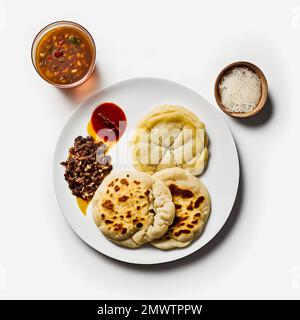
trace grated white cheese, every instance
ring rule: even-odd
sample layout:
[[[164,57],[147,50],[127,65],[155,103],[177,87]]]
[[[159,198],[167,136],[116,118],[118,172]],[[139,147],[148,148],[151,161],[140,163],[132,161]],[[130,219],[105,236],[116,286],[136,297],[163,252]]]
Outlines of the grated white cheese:
[[[249,112],[253,110],[257,105],[260,99],[261,95],[261,82],[259,76],[255,72],[248,68],[244,67],[236,67],[222,77],[219,83],[218,87],[220,94],[222,103],[227,111],[240,113]]]

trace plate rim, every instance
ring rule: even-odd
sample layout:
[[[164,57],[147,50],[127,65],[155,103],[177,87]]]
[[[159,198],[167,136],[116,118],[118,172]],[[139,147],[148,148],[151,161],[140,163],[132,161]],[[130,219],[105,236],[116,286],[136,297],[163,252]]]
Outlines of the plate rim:
[[[214,240],[217,235],[219,234],[226,224],[231,214],[237,198],[240,182],[240,161],[236,143],[231,129],[219,110],[213,107],[212,103],[211,103],[198,92],[182,84],[172,80],[156,77],[131,77],[108,85],[98,89],[94,90],[83,99],[69,115],[63,124],[56,141],[52,159],[52,183],[54,190],[56,201],[61,212],[64,218],[71,229],[81,241],[97,252],[114,261],[136,265],[157,265],[170,263],[184,259],[201,250]],[[69,221],[62,208],[58,199],[58,194],[55,185],[55,171],[57,164],[55,160],[59,142],[64,132],[64,129],[81,107],[87,101],[95,95],[103,91],[117,87],[125,83],[135,82],[133,81],[159,81],[179,86],[195,95],[199,96],[209,104],[220,119],[225,125],[229,131],[234,147],[234,151],[237,162],[237,179],[232,203],[230,207],[229,213],[222,225],[212,238],[200,247],[191,252],[170,259],[165,261],[143,262],[138,262],[115,257],[98,250],[94,245],[89,243],[77,232]]]

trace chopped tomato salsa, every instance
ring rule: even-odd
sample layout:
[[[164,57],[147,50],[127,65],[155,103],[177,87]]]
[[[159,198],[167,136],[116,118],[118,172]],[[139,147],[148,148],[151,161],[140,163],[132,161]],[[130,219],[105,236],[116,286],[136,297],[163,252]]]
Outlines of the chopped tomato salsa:
[[[84,77],[89,71],[94,62],[95,56],[95,49],[89,38],[79,29],[67,26],[69,27],[58,27],[46,33],[37,45],[36,56],[36,66],[41,76],[51,83],[63,85],[75,83]]]

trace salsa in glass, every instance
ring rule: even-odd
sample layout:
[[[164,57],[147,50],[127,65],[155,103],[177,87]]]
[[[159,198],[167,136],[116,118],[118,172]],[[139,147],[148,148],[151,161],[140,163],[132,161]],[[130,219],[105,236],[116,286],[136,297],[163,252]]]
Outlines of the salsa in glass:
[[[51,83],[62,87],[82,83],[83,78],[90,75],[93,70],[95,62],[95,46],[91,37],[86,30],[66,24],[67,25],[59,25],[44,33],[36,45],[35,51],[34,62],[35,67],[39,74],[47,81]]]

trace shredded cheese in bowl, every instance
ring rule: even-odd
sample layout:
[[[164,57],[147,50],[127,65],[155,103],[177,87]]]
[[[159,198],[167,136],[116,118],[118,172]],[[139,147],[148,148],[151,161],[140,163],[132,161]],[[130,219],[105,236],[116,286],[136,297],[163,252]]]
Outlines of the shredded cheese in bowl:
[[[218,89],[220,94],[221,100],[223,105],[228,112],[244,113],[248,113],[252,111],[258,104],[261,97],[262,86],[261,81],[257,73],[249,68],[245,67],[235,67],[223,75],[218,85]]]

